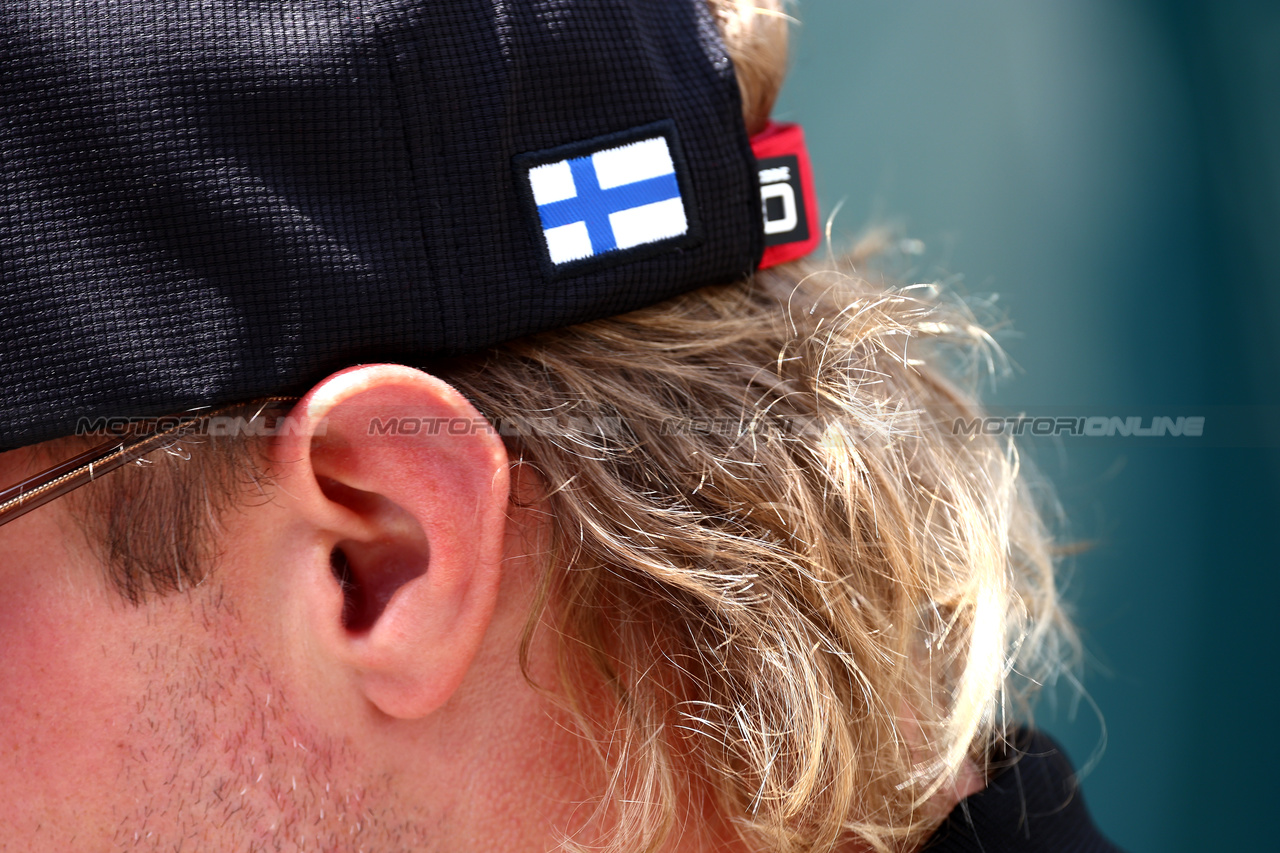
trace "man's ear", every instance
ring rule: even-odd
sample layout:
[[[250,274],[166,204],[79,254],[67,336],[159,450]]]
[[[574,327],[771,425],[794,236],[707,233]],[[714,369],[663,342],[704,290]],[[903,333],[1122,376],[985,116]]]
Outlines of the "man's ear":
[[[392,717],[415,718],[429,713],[449,699],[470,667],[491,619],[499,585],[508,499],[508,457],[500,437],[470,403],[448,384],[423,372],[399,365],[372,365],[348,369],[323,380],[297,404],[271,447],[272,466],[279,474],[280,493],[309,537],[301,555],[308,578],[303,593],[305,617],[331,659],[348,666],[368,700]]]

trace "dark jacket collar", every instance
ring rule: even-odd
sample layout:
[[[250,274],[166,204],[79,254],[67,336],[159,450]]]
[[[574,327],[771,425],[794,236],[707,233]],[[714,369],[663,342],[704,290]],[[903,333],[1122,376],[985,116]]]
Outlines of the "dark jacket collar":
[[[994,759],[995,775],[984,790],[961,801],[922,849],[927,853],[1044,853],[1048,851],[1075,853],[1119,853],[1119,849],[1101,835],[1090,818],[1072,766],[1057,743],[1044,734],[1021,728],[1010,735],[1009,744]]]

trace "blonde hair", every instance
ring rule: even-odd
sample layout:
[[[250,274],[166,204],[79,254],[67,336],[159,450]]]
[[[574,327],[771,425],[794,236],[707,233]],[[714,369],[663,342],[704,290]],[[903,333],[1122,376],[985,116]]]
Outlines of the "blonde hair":
[[[517,426],[508,439],[514,458],[539,474],[554,547],[528,633],[547,620],[560,637],[560,690],[609,767],[612,789],[602,805],[612,850],[657,850],[690,820],[690,794],[705,790],[751,848],[779,851],[825,851],[853,837],[882,852],[916,847],[942,818],[927,802],[970,758],[980,763],[1019,703],[1073,651],[1074,640],[1054,590],[1052,547],[1013,445],[1003,437],[957,432],[954,421],[979,415],[974,384],[999,351],[966,307],[928,287],[892,288],[866,276],[866,246],[834,265],[791,264],[731,285],[705,288],[636,312],[522,339],[436,369],[496,424]],[[190,506],[190,528],[153,543],[117,539],[107,552],[140,592],[175,588],[160,566],[195,581],[204,558],[180,553],[217,514],[197,511],[212,494],[234,493],[246,458],[243,449],[193,446],[193,457],[236,459],[233,465],[166,464],[143,473],[155,485],[162,470],[188,485],[173,492]],[[785,71],[786,29],[780,2],[711,0],[737,69],[748,128],[763,127]],[[615,714],[593,714],[592,690],[606,684]],[[138,520],[98,500],[94,512]],[[116,496],[143,485],[121,478]]]
[[[581,710],[579,722],[612,765],[612,850],[657,850],[682,822],[688,793],[701,785],[754,848],[781,851],[825,851],[854,835],[876,850],[908,849],[922,842],[943,816],[925,805],[972,758],[981,765],[1011,706],[1024,707],[1037,680],[1050,677],[1076,646],[1055,591],[1052,547],[1011,441],[954,430],[980,413],[974,393],[980,366],[997,363],[1000,351],[964,305],[929,288],[890,289],[859,274],[871,250],[866,245],[836,265],[793,264],[733,285],[703,289],[633,313],[514,341],[445,375],[496,423],[522,424],[511,450],[543,480],[555,544],[544,597],[561,640],[563,691],[582,710],[597,677],[610,687],[619,710],[613,725]],[[785,71],[786,29],[780,2],[713,1],[735,64],[749,128],[763,127]]]
[[[992,342],[963,307],[922,289],[890,290],[868,282],[847,265],[843,272],[798,265],[762,272],[747,282],[697,291],[641,311],[516,341],[444,375],[496,423],[519,425],[511,450],[540,474],[555,539],[545,598],[562,641],[564,689],[579,700],[598,676],[612,688],[622,719],[608,731],[584,712],[580,721],[613,757],[615,850],[656,850],[679,822],[688,784],[709,785],[723,811],[755,846],[778,851],[826,850],[853,833],[880,851],[919,843],[941,818],[922,806],[970,758],[982,758],[1000,719],[1001,702],[1025,697],[1030,681],[1009,689],[1012,670],[1034,677],[1053,668],[1070,633],[1056,601],[1050,544],[1011,446],[996,438],[953,430],[979,413],[971,398],[930,366],[940,359],[970,366],[991,356]]]
[[[768,121],[785,76],[788,53],[788,23],[794,20],[786,13],[784,0],[708,0],[733,62],[741,96],[745,126],[750,136],[760,132]]]

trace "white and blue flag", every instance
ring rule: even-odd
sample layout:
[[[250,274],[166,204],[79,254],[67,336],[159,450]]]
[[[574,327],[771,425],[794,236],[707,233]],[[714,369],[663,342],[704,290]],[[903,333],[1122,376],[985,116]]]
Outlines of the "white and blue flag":
[[[584,156],[564,158],[529,168],[528,178],[549,258],[557,266],[614,252],[645,246],[686,235],[690,228],[667,136],[655,136],[609,147]]]

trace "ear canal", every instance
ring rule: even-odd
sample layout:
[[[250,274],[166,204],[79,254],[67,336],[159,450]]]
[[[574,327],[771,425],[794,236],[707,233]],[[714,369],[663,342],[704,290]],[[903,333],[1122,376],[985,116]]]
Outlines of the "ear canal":
[[[359,632],[367,630],[372,624],[367,601],[363,589],[356,580],[346,553],[341,547],[335,547],[330,554],[330,565],[332,573],[339,584],[343,594],[342,624],[348,631]]]
[[[337,545],[330,554],[330,568],[343,593],[342,623],[345,629],[354,633],[363,633],[372,628],[397,592],[406,584],[425,574],[428,565],[422,549],[407,549],[396,543],[383,542],[367,543],[345,541]]]
[[[383,538],[366,541],[347,539],[336,544],[330,555],[330,570],[343,592],[343,627],[354,633],[366,632],[375,624],[391,599],[402,586],[425,573],[428,561],[429,547],[423,528],[408,512],[383,496],[351,487],[331,478],[321,478],[321,489],[327,498],[367,517],[376,517],[384,534]]]

